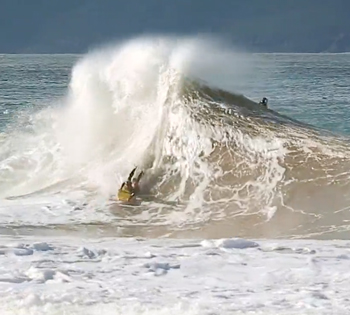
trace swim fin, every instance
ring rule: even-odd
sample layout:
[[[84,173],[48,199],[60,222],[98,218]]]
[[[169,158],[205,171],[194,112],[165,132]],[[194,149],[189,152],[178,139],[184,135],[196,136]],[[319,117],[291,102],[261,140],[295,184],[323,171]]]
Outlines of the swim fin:
[[[130,173],[128,179],[128,181],[131,181],[134,175],[137,168],[136,166]]]

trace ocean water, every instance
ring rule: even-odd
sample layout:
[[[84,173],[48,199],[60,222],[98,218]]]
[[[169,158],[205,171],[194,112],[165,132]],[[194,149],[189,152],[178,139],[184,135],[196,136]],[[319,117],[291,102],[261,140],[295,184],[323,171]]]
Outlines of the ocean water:
[[[265,95],[270,96],[272,108],[279,112],[287,115],[305,123],[343,135],[349,135],[349,117],[347,110],[349,103],[348,93],[350,65],[349,54],[268,54],[264,55],[259,55],[259,64],[256,69],[256,76],[252,76],[252,80],[242,86],[243,94],[256,98],[260,95]]]
[[[246,54],[218,42],[189,38],[147,37],[107,46],[83,55],[0,55],[0,314],[96,314],[102,311],[107,314],[276,314],[347,314],[349,310],[348,290],[350,275],[348,271],[349,250],[350,168],[348,94],[350,63],[348,54]],[[141,182],[141,193],[133,203],[127,205],[114,200],[117,189],[135,165],[146,172]],[[269,109],[256,104],[264,95],[269,99]]]
[[[249,61],[254,65],[249,67],[249,71],[241,82],[235,78],[231,85],[232,78],[219,78],[222,84],[229,89],[243,94],[257,102],[264,96],[269,98],[271,108],[288,116],[309,124],[340,134],[349,135],[349,115],[347,109],[349,102],[348,92],[350,68],[350,61],[349,54],[297,54],[289,53],[277,54],[254,54]],[[72,70],[76,62],[84,56],[67,54],[55,55],[0,55],[1,67],[1,130],[5,128],[19,112],[27,108],[35,110],[48,106],[66,95]]]
[[[227,237],[234,235],[245,237],[289,237],[348,238],[349,194],[348,167],[350,163],[348,155],[348,88],[350,66],[348,54],[243,54],[228,47],[212,48],[206,41],[165,39],[161,40],[142,39],[100,49],[85,55],[2,55],[0,59],[0,75],[1,145],[0,149],[1,227],[5,233],[50,233],[71,232],[126,236]],[[115,203],[115,192],[134,166],[146,171],[142,183],[143,195],[132,206]],[[268,111],[256,104],[264,95],[270,100]]]

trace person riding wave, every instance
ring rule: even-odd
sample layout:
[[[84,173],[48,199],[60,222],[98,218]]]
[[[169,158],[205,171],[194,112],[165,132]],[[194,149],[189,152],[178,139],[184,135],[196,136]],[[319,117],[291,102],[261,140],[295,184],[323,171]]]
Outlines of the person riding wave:
[[[133,178],[137,167],[135,167],[130,173],[127,180],[123,182],[119,190],[118,191],[118,199],[121,201],[130,201],[134,196],[140,192],[140,190],[139,183],[144,173],[145,172],[141,171],[137,178]]]

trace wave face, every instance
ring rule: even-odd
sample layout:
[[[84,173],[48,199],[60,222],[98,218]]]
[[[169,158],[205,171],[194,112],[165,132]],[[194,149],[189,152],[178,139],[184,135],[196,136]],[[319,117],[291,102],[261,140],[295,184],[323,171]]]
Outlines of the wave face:
[[[67,195],[82,199],[85,208],[99,200],[107,200],[113,196],[134,165],[146,171],[141,184],[143,195],[141,204],[129,207],[107,202],[95,212],[104,213],[108,219],[99,221],[105,228],[123,227],[126,235],[200,237],[246,236],[251,237],[312,237],[347,232],[349,197],[349,148],[346,140],[317,130],[263,107],[234,91],[235,84],[247,73],[254,70],[248,56],[232,51],[218,42],[164,37],[136,39],[89,53],[77,62],[72,71],[69,90],[60,107],[50,107],[30,115],[23,115],[20,122],[21,127],[12,128],[1,137],[0,166],[0,185],[1,197],[16,200],[30,200],[35,197]],[[231,93],[221,87],[228,83],[230,77]]]

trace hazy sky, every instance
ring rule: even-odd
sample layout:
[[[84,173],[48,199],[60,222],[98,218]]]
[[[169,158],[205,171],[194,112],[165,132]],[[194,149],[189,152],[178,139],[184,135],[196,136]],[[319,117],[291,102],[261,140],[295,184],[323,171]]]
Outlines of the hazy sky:
[[[0,0],[0,52],[84,52],[91,46],[117,38],[123,38],[148,33],[168,33],[185,34],[212,33],[226,36],[227,40],[246,47],[247,49],[259,51],[343,51],[350,48],[349,39],[350,26],[348,15],[350,7],[350,1],[345,0],[194,0],[65,0]]]

